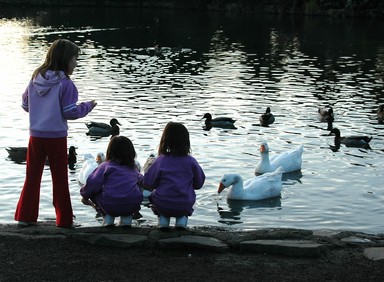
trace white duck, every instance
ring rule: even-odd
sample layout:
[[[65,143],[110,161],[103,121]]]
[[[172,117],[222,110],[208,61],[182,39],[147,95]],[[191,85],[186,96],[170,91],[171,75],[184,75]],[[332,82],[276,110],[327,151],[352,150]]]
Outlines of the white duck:
[[[298,147],[286,152],[281,153],[281,154],[269,157],[269,148],[265,140],[260,146],[261,159],[260,160],[256,167],[255,172],[256,175],[274,171],[281,166],[285,173],[296,171],[301,169],[302,161],[303,145],[298,146]]]
[[[280,195],[282,188],[282,178],[283,170],[280,166],[276,171],[268,173],[258,176],[256,176],[243,182],[242,177],[238,174],[224,174],[220,181],[220,184],[218,189],[218,193],[221,193],[226,187],[232,186],[227,193],[227,199],[238,200],[261,200],[278,196]]]
[[[88,153],[84,155],[84,159],[82,169],[81,169],[77,178],[79,185],[82,186],[86,184],[86,181],[90,174],[97,168],[99,164],[105,161],[105,157],[104,153],[98,153],[96,158],[95,159],[92,155]]]

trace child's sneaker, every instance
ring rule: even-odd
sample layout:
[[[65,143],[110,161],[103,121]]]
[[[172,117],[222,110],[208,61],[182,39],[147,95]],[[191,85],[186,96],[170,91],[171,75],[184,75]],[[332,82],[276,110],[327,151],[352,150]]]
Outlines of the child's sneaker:
[[[175,228],[177,229],[181,229],[183,230],[187,228],[188,217],[186,216],[180,216],[182,217],[177,217],[176,219]]]
[[[169,227],[170,221],[170,217],[166,217],[162,215],[161,214],[158,218],[158,227],[161,229],[168,229]]]
[[[131,227],[132,223],[132,216],[122,216],[121,215],[120,220],[119,226],[126,227]]]
[[[106,214],[103,218],[103,226],[105,227],[109,227],[114,226],[114,223],[115,217],[114,217],[110,215]]]
[[[18,221],[17,225],[20,227],[27,227],[35,224],[31,222],[22,221]]]

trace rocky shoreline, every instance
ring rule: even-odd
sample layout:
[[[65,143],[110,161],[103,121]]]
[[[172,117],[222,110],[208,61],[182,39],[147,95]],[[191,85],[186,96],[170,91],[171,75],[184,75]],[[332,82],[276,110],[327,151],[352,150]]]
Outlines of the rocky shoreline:
[[[384,265],[384,234],[369,234],[347,231],[284,229],[274,228],[244,231],[232,229],[212,227],[192,227],[183,231],[172,229],[166,232],[150,226],[126,228],[122,227],[78,227],[70,229],[56,228],[53,222],[40,222],[35,226],[19,227],[15,224],[0,224],[0,281],[171,281],[331,281],[382,281]]]
[[[309,230],[282,228],[273,228],[245,231],[224,228],[210,227],[192,227],[185,230],[170,229],[166,231],[160,230],[155,227],[97,227],[57,228],[53,222],[41,222],[35,226],[21,227],[16,224],[0,224],[0,238],[6,236],[28,239],[44,239],[48,238],[69,239],[85,242],[91,245],[124,248],[138,247],[142,248],[187,249],[197,249],[218,252],[265,253],[297,257],[319,257],[326,252],[339,248],[359,248],[370,259],[384,259],[384,234],[368,234],[359,232],[326,230]]]

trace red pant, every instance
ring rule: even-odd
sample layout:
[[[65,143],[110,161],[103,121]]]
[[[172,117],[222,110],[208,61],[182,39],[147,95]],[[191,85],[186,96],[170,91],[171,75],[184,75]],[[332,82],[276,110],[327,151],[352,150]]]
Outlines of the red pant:
[[[24,184],[16,210],[15,217],[15,221],[36,222],[38,217],[40,194],[40,188],[43,170],[47,157],[49,162],[52,177],[53,191],[53,203],[56,214],[56,225],[62,227],[68,227],[72,225],[73,221],[73,214],[69,190],[68,177],[68,171],[67,138],[40,138],[31,136],[29,140],[26,163],[26,176]]]

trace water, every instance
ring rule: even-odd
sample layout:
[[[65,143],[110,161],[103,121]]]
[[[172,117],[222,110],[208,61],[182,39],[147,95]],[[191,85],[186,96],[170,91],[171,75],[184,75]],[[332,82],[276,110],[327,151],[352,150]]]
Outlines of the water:
[[[0,117],[2,128],[0,135],[0,163],[2,172],[0,178],[0,223],[11,223],[25,175],[25,165],[11,162],[5,149],[9,146],[28,146],[28,115],[20,108],[21,96],[33,71],[43,60],[50,43],[59,36],[75,41],[82,49],[79,64],[72,77],[80,92],[80,100],[97,99],[98,107],[86,118],[70,122],[68,144],[77,146],[78,158],[77,169],[69,174],[71,197],[77,224],[84,226],[101,225],[93,210],[81,204],[76,178],[81,166],[81,158],[86,153],[96,154],[106,149],[109,138],[92,139],[86,135],[85,122],[93,120],[108,122],[113,116],[121,122],[121,134],[129,137],[135,145],[139,161],[142,165],[150,153],[155,152],[164,126],[169,121],[182,121],[190,131],[193,154],[202,166],[207,177],[204,187],[198,191],[194,214],[189,221],[190,226],[208,225],[246,229],[281,227],[316,229],[340,229],[379,233],[384,231],[384,192],[383,187],[384,125],[378,124],[375,116],[378,105],[384,103],[383,85],[384,69],[384,39],[380,36],[384,23],[380,22],[318,18],[285,18],[184,13],[180,11],[148,11],[117,9],[93,9],[63,8],[64,9],[22,11],[4,10],[0,22],[1,91]],[[217,195],[219,181],[223,173],[239,173],[246,179],[252,177],[259,158],[258,148],[261,140],[267,140],[273,156],[303,143],[304,152],[301,172],[284,176],[281,198],[257,202],[239,202],[227,201],[224,193]],[[335,112],[335,126],[341,130],[342,135],[361,134],[372,134],[371,149],[341,147],[337,152],[332,151],[333,137],[328,136],[327,125],[317,120],[317,108],[332,106]],[[46,166],[42,182],[39,220],[54,220],[50,173]],[[208,111],[214,116],[229,116],[236,119],[236,129],[219,129],[203,130],[202,116]],[[275,123],[267,128],[258,126],[258,118],[269,105],[276,117]],[[156,218],[143,202],[139,226],[156,224]],[[160,44],[161,54],[154,49],[156,43]]]

